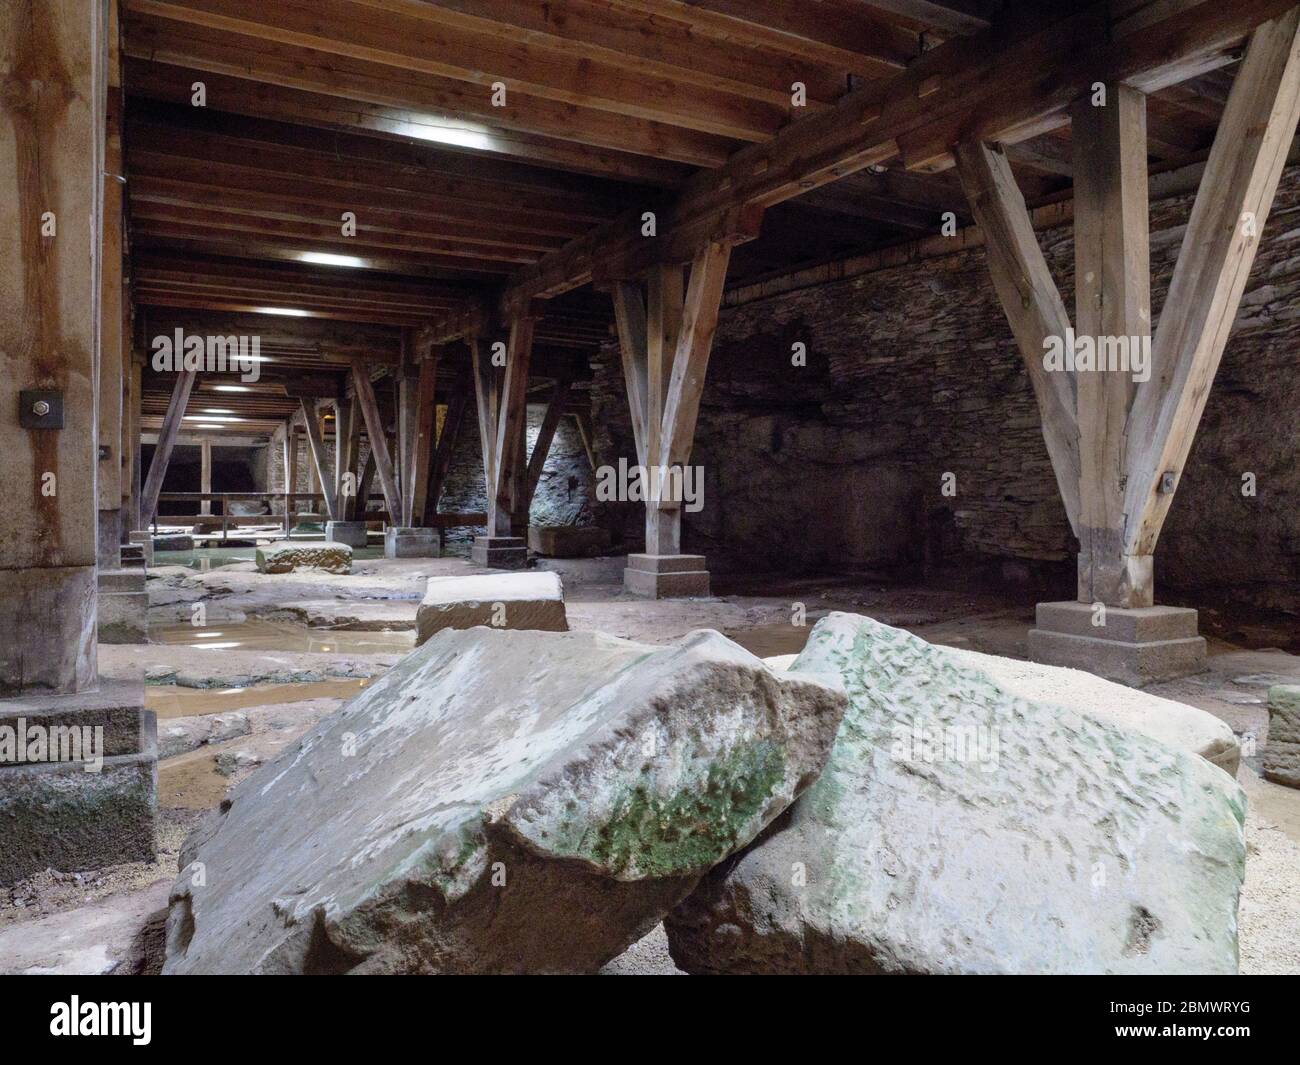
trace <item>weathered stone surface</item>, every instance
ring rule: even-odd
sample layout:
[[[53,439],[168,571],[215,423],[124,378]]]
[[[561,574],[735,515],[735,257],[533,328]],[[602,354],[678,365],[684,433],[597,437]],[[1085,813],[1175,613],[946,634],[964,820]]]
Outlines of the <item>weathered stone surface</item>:
[[[1202,709],[1161,697],[1078,670],[980,653],[962,648],[935,647],[961,663],[985,672],[1002,690],[1030,701],[1051,703],[1120,728],[1133,729],[1167,745],[1198,755],[1234,777],[1240,760],[1240,743],[1227,723]]]
[[[351,573],[352,557],[352,548],[346,544],[335,542],[306,542],[290,541],[275,541],[267,545],[258,547],[256,553],[256,565],[259,572],[271,574],[288,573],[298,569],[311,568],[338,574]]]
[[[384,532],[384,545],[385,557],[390,559],[411,558],[436,558],[441,556],[441,540],[438,529],[431,527],[403,527],[387,526]]]
[[[706,870],[753,839],[814,778],[826,757],[846,701],[841,691],[808,675],[781,677],[715,631],[696,631],[670,647],[645,645],[594,633],[508,632],[480,628],[439,634],[279,757],[236,787],[228,804],[187,841],[171,898],[166,973],[593,971],[650,930]],[[202,862],[205,884],[196,884],[189,865]]]
[[[344,521],[333,520],[326,522],[325,537],[327,541],[346,544],[354,548],[364,548],[368,546],[368,530],[367,523],[363,521]]]
[[[207,744],[213,744],[250,734],[251,726],[248,715],[241,711],[231,711],[226,713],[197,715],[192,717],[168,719],[158,726],[158,758],[164,759],[190,751]]]
[[[1237,971],[1236,906],[1244,869],[1244,796],[1234,780],[1204,760],[1060,707],[1031,702],[1003,692],[984,674],[912,636],[860,616],[835,613],[819,622],[791,672],[836,670],[849,691],[850,708],[822,777],[756,845],[709,875],[667,922],[676,964],[691,972],[1018,973],[1189,973]]]
[[[1130,728],[1158,741],[1199,756],[1234,776],[1240,760],[1240,745],[1230,726],[1206,711],[1107,680],[1082,671],[976,652],[970,649],[933,645],[934,650],[970,667],[981,670],[1003,690],[1027,700],[1051,703],[1121,728]],[[789,669],[799,655],[785,655],[763,658],[770,667],[781,670]]]
[[[1300,685],[1277,685],[1269,688],[1268,699],[1269,721],[1268,741],[1261,753],[1263,776],[1276,783],[1300,788]]]
[[[546,571],[430,578],[426,595],[417,613],[417,645],[422,644],[442,629],[465,629],[478,626],[512,629],[535,629],[549,631],[567,631],[562,582],[558,574]]]
[[[544,557],[571,558],[599,556],[610,546],[610,535],[607,529],[595,526],[530,526],[528,533],[528,549]]]

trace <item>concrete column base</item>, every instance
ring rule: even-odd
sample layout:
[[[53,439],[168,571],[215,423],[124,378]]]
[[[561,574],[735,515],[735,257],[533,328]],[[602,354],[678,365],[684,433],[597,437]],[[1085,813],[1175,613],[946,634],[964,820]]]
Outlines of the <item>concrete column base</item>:
[[[1198,635],[1196,609],[1160,606],[1137,608],[1105,607],[1103,624],[1096,623],[1101,616],[1092,604],[1066,601],[1037,604],[1036,627],[1028,633],[1029,658],[1040,663],[1080,669],[1136,688],[1206,670],[1206,641]]]
[[[624,589],[633,594],[649,598],[709,597],[710,593],[709,575],[705,567],[705,557],[700,555],[669,555],[629,554],[627,567],[624,572]]]
[[[501,569],[525,569],[527,564],[527,548],[523,537],[477,536],[471,547],[471,561],[478,566]]]
[[[149,603],[146,588],[146,575],[143,567],[110,570],[100,569],[98,575],[98,612],[97,619],[98,639],[101,644],[135,644],[148,642],[148,629],[147,618]]]
[[[4,824],[5,844],[0,850],[0,884],[7,884],[50,868],[65,872],[85,871],[132,860],[151,861],[155,856],[157,750],[155,714],[145,709],[142,683],[100,679],[100,690],[76,695],[25,697],[0,701],[0,758],[0,824]],[[53,750],[55,736],[70,737],[69,728],[90,745]],[[82,761],[58,760],[59,755],[77,754]],[[86,759],[101,755],[103,763],[97,768]],[[47,741],[43,752],[32,746],[42,737]]]
[[[385,529],[384,540],[385,557],[390,559],[407,558],[434,558],[441,557],[441,544],[437,529],[426,527],[394,527],[390,526]]]
[[[332,521],[325,522],[325,538],[327,542],[342,543],[354,548],[365,548],[368,544],[367,522],[361,521]]]

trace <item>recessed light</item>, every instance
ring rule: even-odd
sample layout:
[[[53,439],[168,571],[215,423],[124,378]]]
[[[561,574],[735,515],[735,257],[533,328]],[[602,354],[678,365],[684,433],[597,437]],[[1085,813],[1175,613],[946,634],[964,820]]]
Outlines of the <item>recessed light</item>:
[[[242,385],[215,385],[210,387],[215,391],[226,392],[235,392],[244,393],[254,391],[250,388]]]
[[[257,313],[272,315],[298,317],[305,317],[310,316],[310,312],[306,310],[294,308],[259,307],[255,309]]]
[[[367,261],[359,257],[317,252],[305,252],[298,255],[298,260],[302,262],[323,265],[343,266],[357,268],[364,267]]]

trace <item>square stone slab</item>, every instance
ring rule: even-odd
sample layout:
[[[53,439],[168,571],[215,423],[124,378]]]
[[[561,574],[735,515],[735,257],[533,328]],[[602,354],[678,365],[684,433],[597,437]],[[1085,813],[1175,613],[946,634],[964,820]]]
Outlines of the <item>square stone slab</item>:
[[[444,629],[465,629],[480,625],[505,629],[528,629],[550,631],[568,631],[562,584],[558,574],[546,571],[433,578],[429,580],[427,593],[417,613],[417,645],[423,644],[435,633]]]

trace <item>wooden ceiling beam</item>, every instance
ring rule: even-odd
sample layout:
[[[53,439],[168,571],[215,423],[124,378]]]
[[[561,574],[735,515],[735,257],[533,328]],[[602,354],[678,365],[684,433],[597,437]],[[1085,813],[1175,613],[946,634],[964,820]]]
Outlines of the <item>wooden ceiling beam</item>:
[[[574,56],[563,49],[506,41],[489,26],[475,32],[446,19],[430,19],[426,6],[393,1],[380,7],[339,0],[278,0],[272,9],[261,0],[125,0],[129,12],[186,26],[197,26],[311,51],[321,56],[350,58],[416,74],[450,79],[475,85],[489,107],[494,85],[503,81],[512,91],[536,98],[743,140],[764,140],[789,119],[789,99],[778,105],[734,92],[722,92],[661,75],[649,76],[614,57],[600,61]]]
[[[712,166],[724,161],[736,144],[736,139],[590,107],[548,100],[517,91],[510,107],[493,108],[490,93],[461,81],[286,45],[258,37],[134,16],[128,16],[125,55],[278,86],[457,118],[463,124],[464,140],[492,148],[490,127],[500,127],[697,166]]]
[[[361,4],[381,10],[399,10],[428,20],[495,35],[520,44],[562,49],[565,53],[596,61],[612,62],[652,77],[667,77],[684,84],[731,92],[788,108],[793,81],[805,83],[810,100],[832,102],[848,89],[843,69],[833,64],[818,64],[802,58],[695,32],[687,23],[635,11],[601,0],[563,0],[559,3],[532,0],[356,0]]]
[[[816,4],[797,4],[780,0],[620,0],[617,5],[661,18],[683,22],[696,32],[741,44],[765,48],[869,78],[887,77],[903,69],[922,50],[918,35],[884,19],[856,0],[821,0]]]
[[[618,262],[635,250],[689,226],[717,225],[726,213],[747,206],[768,206],[900,154],[915,165],[946,156],[961,138],[996,140],[1009,129],[1050,128],[1065,107],[1099,80],[1118,81],[1198,53],[1234,34],[1242,34],[1292,5],[1285,0],[1239,0],[1230,6],[1213,0],[1184,0],[1176,5],[1152,5],[1159,12],[1136,30],[1130,22],[1112,26],[1111,5],[1101,0],[1064,15],[1055,5],[1017,7],[988,30],[929,50],[897,77],[868,84],[848,95],[831,111],[796,120],[766,144],[743,148],[724,166],[691,178],[671,208],[660,216],[656,238],[641,237],[642,208],[518,272],[503,296],[503,312],[522,301],[550,296],[587,282],[603,262]],[[1046,62],[1054,64],[1051,80],[1024,77],[1025,70],[1041,69]]]

